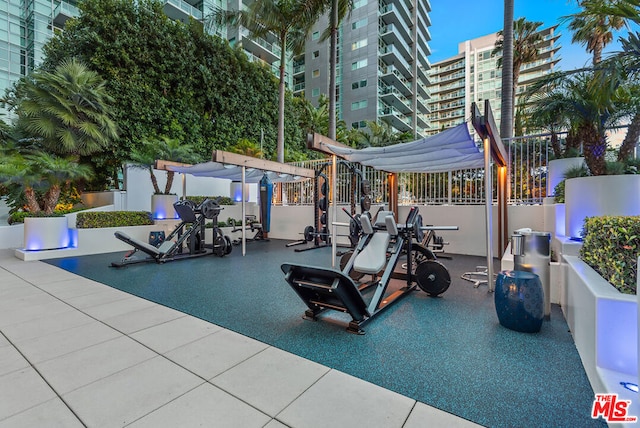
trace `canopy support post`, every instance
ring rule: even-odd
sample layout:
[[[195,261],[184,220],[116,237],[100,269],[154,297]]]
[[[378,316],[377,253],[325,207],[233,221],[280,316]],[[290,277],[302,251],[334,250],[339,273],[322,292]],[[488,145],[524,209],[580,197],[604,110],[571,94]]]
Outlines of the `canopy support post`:
[[[337,219],[337,200],[336,196],[337,178],[337,157],[334,153],[332,156],[332,168],[331,191],[330,193],[331,197],[331,205],[332,209],[331,230],[332,258],[332,268],[336,267],[337,239],[337,227],[336,223]]]
[[[494,291],[493,276],[493,262],[492,249],[493,245],[492,224],[492,183],[490,143],[488,135],[483,139],[485,170],[484,176],[485,184],[485,197],[486,219],[487,267],[487,277],[488,291],[490,292]]]
[[[242,203],[242,232],[241,230],[242,236],[242,255],[245,256],[246,254],[246,201],[245,203],[246,197],[245,192],[246,170],[246,166],[243,165],[241,171]]]

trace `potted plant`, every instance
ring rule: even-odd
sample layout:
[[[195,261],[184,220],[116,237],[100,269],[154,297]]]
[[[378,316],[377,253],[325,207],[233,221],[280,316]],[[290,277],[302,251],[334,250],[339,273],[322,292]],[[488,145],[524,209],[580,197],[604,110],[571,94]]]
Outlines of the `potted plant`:
[[[52,72],[38,70],[17,82],[0,102],[17,116],[11,126],[2,133],[0,180],[13,199],[14,207],[23,201],[19,208],[33,216],[33,220],[25,221],[25,244],[28,249],[44,249],[68,245],[69,240],[63,238],[67,218],[42,220],[48,224],[32,233],[31,226],[39,222],[36,216],[51,218],[58,203],[63,187],[76,180],[90,178],[93,172],[89,166],[80,164],[80,156],[93,154],[108,147],[117,136],[116,126],[110,116],[109,105],[111,99],[106,92],[104,81],[80,62],[72,59],[61,63]],[[51,223],[58,224],[59,232],[53,233],[51,242],[43,241],[43,236],[53,229]]]
[[[636,291],[640,249],[637,238],[640,233],[640,216],[605,216],[587,218],[584,223],[583,234],[584,241],[579,256],[563,256],[566,264],[566,288],[562,308],[587,374],[596,392],[604,392],[616,387],[620,381],[637,376],[638,352],[638,315]]]
[[[163,190],[160,189],[154,167],[156,160],[163,160],[186,163],[197,163],[200,159],[192,145],[186,144],[181,144],[178,140],[169,138],[165,136],[148,139],[142,142],[140,146],[131,153],[131,161],[134,166],[147,170],[149,173],[151,182],[153,186],[152,207],[151,211],[154,219],[175,219],[179,218],[172,205],[179,199],[177,195],[171,193],[175,173],[172,171],[166,171],[166,182]]]

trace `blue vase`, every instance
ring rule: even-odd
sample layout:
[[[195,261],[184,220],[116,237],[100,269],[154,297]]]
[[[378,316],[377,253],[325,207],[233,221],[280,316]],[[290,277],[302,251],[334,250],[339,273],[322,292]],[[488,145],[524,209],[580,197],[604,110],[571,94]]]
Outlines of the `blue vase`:
[[[516,331],[533,333],[539,331],[542,325],[544,314],[544,292],[538,275],[531,272],[508,270],[500,272],[497,276],[494,296],[497,315],[501,325]]]

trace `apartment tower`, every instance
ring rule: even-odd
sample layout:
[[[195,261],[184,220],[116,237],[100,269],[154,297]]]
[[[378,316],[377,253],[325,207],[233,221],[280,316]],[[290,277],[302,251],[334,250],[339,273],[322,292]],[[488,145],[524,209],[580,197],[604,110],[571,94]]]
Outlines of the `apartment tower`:
[[[496,66],[502,52],[493,53],[498,35],[495,33],[459,43],[457,55],[432,64],[429,74],[431,98],[429,102],[431,128],[428,134],[436,134],[442,130],[465,122],[470,116],[470,107],[473,102],[484,105],[484,100],[489,99],[496,123],[499,127],[501,106],[502,70]],[[542,38],[538,48],[539,57],[536,61],[522,65],[517,91],[520,95],[535,80],[553,71],[560,58],[556,56],[560,46],[557,42],[560,34],[556,32],[556,25],[539,31]]]

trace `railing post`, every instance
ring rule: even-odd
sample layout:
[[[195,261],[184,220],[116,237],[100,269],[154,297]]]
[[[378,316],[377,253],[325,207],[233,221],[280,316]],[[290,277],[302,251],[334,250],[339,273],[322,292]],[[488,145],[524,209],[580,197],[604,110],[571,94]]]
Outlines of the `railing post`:
[[[448,171],[448,195],[447,202],[448,200],[448,205],[452,205],[452,171]]]

